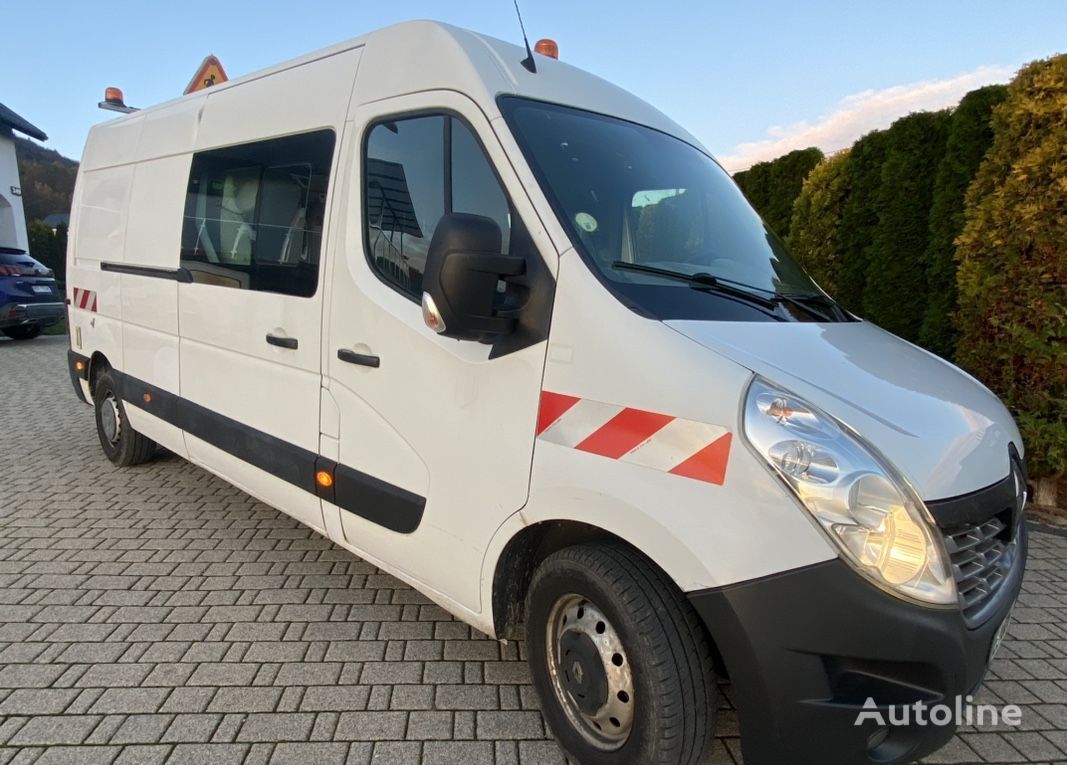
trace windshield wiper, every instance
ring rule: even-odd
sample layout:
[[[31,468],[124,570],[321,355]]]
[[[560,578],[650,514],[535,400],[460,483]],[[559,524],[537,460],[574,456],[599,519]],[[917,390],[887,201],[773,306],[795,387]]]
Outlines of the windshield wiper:
[[[752,304],[771,310],[777,306],[777,300],[753,293],[751,289],[760,289],[718,278],[708,272],[700,272],[692,274],[623,261],[614,261],[612,267],[622,270],[629,270],[686,282],[694,289],[715,292],[737,298]]]
[[[775,293],[778,299],[795,305],[817,317],[829,321],[849,321],[849,315],[829,297],[821,293],[792,294],[780,293]]]
[[[612,265],[616,268],[655,275],[687,282],[695,289],[705,289],[736,297],[772,310],[782,303],[789,303],[824,321],[842,321],[847,319],[847,315],[828,297],[821,293],[799,294],[780,293],[776,291],[716,276],[706,272],[690,274],[624,261],[615,261]],[[752,292],[766,293],[767,297]]]

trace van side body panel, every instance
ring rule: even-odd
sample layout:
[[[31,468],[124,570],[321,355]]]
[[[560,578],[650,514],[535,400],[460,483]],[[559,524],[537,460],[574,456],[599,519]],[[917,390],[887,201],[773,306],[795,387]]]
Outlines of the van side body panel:
[[[835,552],[797,504],[745,446],[738,410],[751,375],[747,369],[705,350],[656,321],[645,319],[623,307],[599,283],[573,250],[562,255],[543,391],[580,399],[536,440],[529,502],[519,515],[524,525],[550,520],[575,520],[603,528],[632,543],[661,566],[684,591],[725,585],[833,559]],[[677,457],[662,460],[650,450],[669,452],[672,425],[628,449],[624,440],[632,434],[612,430],[628,416],[625,411],[612,418],[616,407],[710,426],[727,458],[721,484],[669,472]],[[650,377],[670,368],[670,382],[650,385]],[[491,581],[496,559],[488,558],[482,575]],[[554,435],[561,426],[575,429],[575,434]],[[503,549],[505,541],[494,541],[493,548]],[[617,437],[622,445],[617,448],[609,439]]]

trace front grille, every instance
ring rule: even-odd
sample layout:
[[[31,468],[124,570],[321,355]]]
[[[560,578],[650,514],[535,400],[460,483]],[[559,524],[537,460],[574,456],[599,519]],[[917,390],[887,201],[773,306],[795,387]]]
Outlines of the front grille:
[[[963,524],[943,530],[944,539],[959,593],[960,605],[968,622],[980,621],[984,610],[990,605],[1006,580],[1015,560],[1018,541],[1015,531],[1014,512],[1008,509],[982,522]]]
[[[1010,474],[995,484],[971,493],[947,499],[928,501],[926,505],[942,533],[959,594],[959,604],[966,622],[971,628],[979,626],[989,619],[1001,604],[1007,583],[1018,581],[1025,536],[1023,515],[1026,498],[1025,466],[1012,445],[1009,449]]]

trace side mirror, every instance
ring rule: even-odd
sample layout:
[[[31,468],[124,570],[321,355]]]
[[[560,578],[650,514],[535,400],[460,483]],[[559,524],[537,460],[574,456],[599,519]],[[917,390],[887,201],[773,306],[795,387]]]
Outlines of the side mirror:
[[[439,334],[452,338],[485,341],[513,331],[516,322],[515,318],[499,308],[498,282],[502,279],[522,274],[525,269],[525,259],[502,254],[502,235],[499,225],[489,217],[453,212],[444,216],[437,225],[428,250],[423,279],[422,313],[427,325]]]

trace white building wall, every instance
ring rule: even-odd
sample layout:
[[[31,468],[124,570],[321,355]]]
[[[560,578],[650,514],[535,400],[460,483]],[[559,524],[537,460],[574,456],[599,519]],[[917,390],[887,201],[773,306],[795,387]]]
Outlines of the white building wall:
[[[21,189],[14,142],[10,133],[0,128],[0,246],[13,247],[28,250],[28,242],[22,196],[12,192],[12,188]]]

